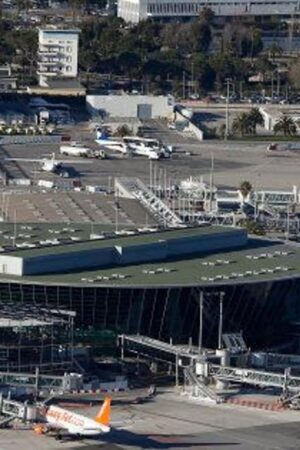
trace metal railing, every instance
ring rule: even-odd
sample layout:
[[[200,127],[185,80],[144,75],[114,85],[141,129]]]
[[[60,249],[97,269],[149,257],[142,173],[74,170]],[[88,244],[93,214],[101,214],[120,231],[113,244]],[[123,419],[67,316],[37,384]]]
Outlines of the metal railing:
[[[192,370],[191,368],[185,368],[184,372],[185,382],[185,388],[187,386],[191,388],[192,392],[191,391],[192,396],[197,397],[201,397],[207,399],[209,399],[218,403],[222,403],[222,397],[215,393],[215,391],[210,388],[203,383]]]
[[[278,373],[262,371],[245,368],[229,367],[221,366],[213,364],[209,364],[209,375],[219,380],[252,385],[262,387],[273,387],[300,393],[300,377],[291,376],[288,372],[284,373]]]

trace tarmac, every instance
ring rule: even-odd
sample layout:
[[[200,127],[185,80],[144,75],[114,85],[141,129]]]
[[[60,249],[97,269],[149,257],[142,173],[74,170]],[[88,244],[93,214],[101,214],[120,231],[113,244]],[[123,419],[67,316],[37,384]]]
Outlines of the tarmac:
[[[189,176],[202,176],[208,182],[211,169],[211,159],[214,158],[214,183],[219,186],[235,188],[239,186],[240,182],[246,179],[258,188],[283,189],[290,189],[299,183],[299,172],[298,167],[300,152],[288,153],[283,156],[267,156],[266,151],[268,142],[205,141],[201,142],[189,135],[168,129],[165,122],[154,120],[145,122],[147,136],[161,139],[163,143],[176,146],[174,156],[169,160],[162,160],[155,162],[157,177],[166,169],[167,175],[173,184]],[[109,159],[82,161],[78,158],[78,164],[74,164],[74,179],[80,179],[84,185],[95,184],[107,187],[114,177],[123,176],[137,176],[148,182],[150,177],[150,161],[142,157],[127,157],[108,151]],[[22,145],[7,145],[0,150],[0,159],[9,157],[36,158],[42,158],[55,152],[59,160],[59,144],[24,144]],[[10,162],[10,169],[13,176],[26,176],[36,181],[40,179],[48,179],[55,180],[57,175],[49,174],[39,171],[38,163],[17,162],[19,167],[13,168]],[[94,141],[95,137],[88,129],[88,122],[71,130],[71,138],[97,149]],[[74,157],[68,159],[74,162]],[[67,157],[62,158],[67,161]]]
[[[93,450],[107,450],[164,449],[168,450],[177,449],[217,449],[221,448],[250,450],[255,449],[285,450],[300,449],[300,432],[299,425],[300,413],[296,411],[268,411],[227,404],[215,405],[207,404],[192,400],[169,391],[161,393],[148,402],[137,404],[132,404],[132,394],[126,394],[121,397],[117,395],[113,397],[112,410],[112,431],[98,439],[84,439],[79,441],[66,439],[61,442],[55,440],[53,436],[47,435],[38,436],[31,430],[12,430],[6,429],[0,430],[0,450],[31,450],[35,448],[42,450],[53,450],[59,448]],[[92,417],[97,413],[101,402],[99,398],[99,405],[76,409],[82,414]]]

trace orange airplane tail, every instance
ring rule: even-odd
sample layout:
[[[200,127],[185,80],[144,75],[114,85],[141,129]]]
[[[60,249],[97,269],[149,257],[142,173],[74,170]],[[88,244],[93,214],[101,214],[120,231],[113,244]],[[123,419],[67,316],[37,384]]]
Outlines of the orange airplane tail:
[[[110,397],[106,397],[104,400],[104,402],[100,410],[94,420],[98,423],[103,424],[101,425],[109,426],[110,420],[111,403],[111,399]]]

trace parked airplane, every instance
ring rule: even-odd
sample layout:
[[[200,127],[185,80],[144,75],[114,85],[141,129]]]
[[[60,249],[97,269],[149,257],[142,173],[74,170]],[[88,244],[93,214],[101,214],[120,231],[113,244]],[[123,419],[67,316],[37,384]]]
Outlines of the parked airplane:
[[[132,136],[126,136],[121,140],[116,140],[112,139],[106,135],[103,131],[98,130],[96,142],[100,145],[112,150],[119,151],[125,154],[135,155],[148,157],[148,159],[157,160],[163,158],[169,158],[172,152],[172,148],[168,148],[164,146],[156,139],[145,138]]]
[[[79,164],[86,163],[86,162],[76,160],[76,161],[72,160],[68,160],[64,161],[55,159],[55,153],[53,153],[50,158],[33,159],[27,158],[5,158],[5,161],[25,162],[35,162],[40,163],[42,171],[55,173],[64,177],[68,177],[69,173],[67,169],[66,169],[64,165],[65,163],[76,164],[81,163]]]
[[[107,156],[104,150],[92,150],[91,148],[87,147],[84,146],[76,142],[71,142],[67,145],[64,145],[60,146],[60,152],[62,155],[73,156],[83,157],[90,158],[96,158],[105,159]]]
[[[128,154],[129,153],[129,149],[128,147],[122,140],[114,139],[108,136],[103,132],[99,130],[98,129],[96,136],[96,138],[95,142],[101,146],[108,149],[109,150],[120,152],[124,154]]]
[[[110,421],[111,401],[111,397],[106,397],[98,414],[92,419],[77,413],[71,412],[55,405],[48,407],[45,413],[45,417],[46,423],[37,425],[34,427],[34,431],[38,434],[44,434],[52,430],[57,431],[58,432],[57,437],[59,439],[63,436],[59,433],[65,429],[69,435],[77,437],[86,437],[97,436],[103,433],[108,433],[110,430]]]

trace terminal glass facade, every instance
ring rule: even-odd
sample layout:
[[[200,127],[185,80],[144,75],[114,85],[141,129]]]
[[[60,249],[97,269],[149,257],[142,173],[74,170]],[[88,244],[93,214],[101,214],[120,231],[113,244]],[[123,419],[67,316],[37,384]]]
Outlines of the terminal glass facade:
[[[14,302],[17,308],[20,303],[30,302],[37,305],[60,308],[76,311],[75,327],[80,328],[92,327],[102,330],[111,330],[119,333],[134,334],[138,333],[167,341],[172,337],[174,343],[187,343],[191,336],[195,345],[198,341],[199,319],[199,299],[201,290],[204,289],[204,308],[203,312],[204,326],[204,346],[216,348],[219,316],[219,292],[224,291],[224,319],[223,332],[243,332],[246,343],[253,348],[265,348],[291,339],[291,334],[300,318],[299,296],[300,288],[300,278],[276,281],[229,285],[208,288],[194,287],[134,288],[100,287],[81,287],[58,285],[26,284],[6,282],[0,283],[0,300]]]

